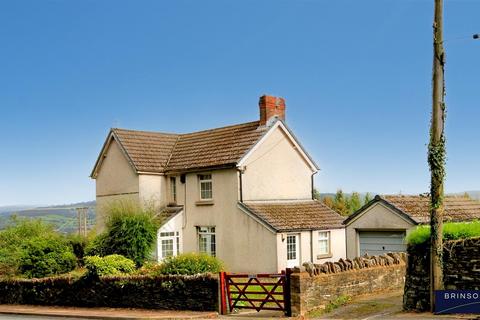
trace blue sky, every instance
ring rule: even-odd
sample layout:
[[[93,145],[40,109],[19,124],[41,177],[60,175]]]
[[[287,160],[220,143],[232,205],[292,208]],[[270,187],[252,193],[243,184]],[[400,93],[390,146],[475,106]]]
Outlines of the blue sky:
[[[188,132],[258,119],[257,97],[265,93],[284,97],[287,102],[287,122],[322,169],[315,181],[320,192],[333,192],[337,189],[391,193],[420,193],[428,190],[429,176],[426,158],[430,110],[431,36],[433,0],[324,1],[320,0],[166,1],[92,1],[28,1],[0,0],[0,205],[19,204],[60,204],[94,199],[95,183],[88,177],[109,128],[116,127],[173,132]],[[472,34],[480,31],[480,1],[446,0],[445,33],[447,51],[448,157],[446,188],[449,192],[480,189],[479,148],[480,41],[469,40]]]

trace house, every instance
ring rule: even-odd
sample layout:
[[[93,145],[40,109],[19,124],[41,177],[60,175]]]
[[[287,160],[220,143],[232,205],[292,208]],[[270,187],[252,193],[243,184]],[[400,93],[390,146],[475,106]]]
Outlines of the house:
[[[103,227],[106,204],[115,200],[130,199],[145,204],[154,204],[161,212],[164,223],[158,232],[157,260],[183,252],[204,252],[218,257],[225,263],[228,270],[236,272],[275,272],[310,261],[317,263],[345,257],[345,230],[340,216],[319,202],[312,199],[313,175],[320,170],[285,123],[285,99],[269,96],[261,96],[259,103],[260,120],[231,126],[184,134],[175,134],[117,129],[111,129],[91,174],[96,183],[98,226]]]
[[[405,251],[406,247],[404,240],[409,231],[418,225],[430,223],[430,197],[425,195],[377,195],[374,199],[347,218],[344,222],[346,229],[347,258],[353,258],[366,253],[374,255],[392,252]],[[444,221],[471,221],[480,218],[480,202],[465,197],[445,197],[445,204]]]

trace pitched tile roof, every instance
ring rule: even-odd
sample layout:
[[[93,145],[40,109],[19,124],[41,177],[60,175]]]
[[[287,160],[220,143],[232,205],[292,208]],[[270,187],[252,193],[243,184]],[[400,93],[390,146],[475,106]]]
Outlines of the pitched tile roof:
[[[112,132],[127,154],[137,171],[160,173],[171,171],[179,171],[191,169],[197,169],[236,164],[241,158],[267,131],[268,127],[259,125],[259,121],[246,123],[208,130],[184,134],[174,134],[121,129],[115,128]]]
[[[418,195],[417,196],[407,195],[384,195],[379,197],[386,201],[412,218],[419,223],[428,223],[430,220],[430,197]],[[480,202],[464,197],[445,197],[445,204],[444,221],[467,221],[469,220],[480,219]]]
[[[343,228],[342,222],[343,218],[338,214],[320,202],[315,200],[307,200],[303,201],[281,201],[249,202],[239,203],[259,218],[264,221],[277,231],[282,232],[286,231],[307,230],[317,230]]]
[[[178,135],[156,132],[137,131],[133,130],[119,129],[111,129],[126,152],[132,163],[138,171],[152,172],[159,173],[163,172],[166,167],[173,149],[178,139]]]
[[[164,208],[154,217],[162,224],[160,225],[164,225],[175,216],[179,213],[183,211],[183,206],[168,206]]]
[[[259,121],[258,121],[220,128],[180,135],[177,143],[173,151],[171,159],[167,167],[166,171],[184,170],[188,169],[210,167],[237,163],[241,158],[263,135],[269,128],[265,126],[259,126]]]

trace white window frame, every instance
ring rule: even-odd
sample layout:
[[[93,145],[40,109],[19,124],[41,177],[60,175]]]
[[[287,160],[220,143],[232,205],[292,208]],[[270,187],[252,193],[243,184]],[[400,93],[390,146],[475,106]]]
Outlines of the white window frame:
[[[170,192],[172,200],[175,203],[177,203],[177,194],[176,181],[176,177],[170,177]]]
[[[178,231],[161,231],[159,235],[158,242],[159,252],[159,260],[162,260],[168,257],[173,256],[177,256],[180,252],[180,236]],[[166,255],[163,249],[164,249],[163,245],[163,241],[172,241],[172,255]]]
[[[199,197],[200,201],[208,201],[213,200],[213,186],[212,175],[210,174],[200,174],[198,175],[199,189]],[[208,185],[210,185],[210,197],[203,197],[203,188]]]
[[[318,237],[317,241],[318,245],[318,255],[321,256],[329,256],[331,253],[331,236],[330,231],[319,231],[318,233]],[[326,248],[327,252],[320,252],[321,247],[320,243],[326,241]]]
[[[297,246],[298,239],[298,235],[296,234],[290,234],[286,236],[287,242],[287,260],[297,260],[299,252],[298,251],[298,244]],[[293,238],[293,242],[289,241]]]
[[[215,226],[198,226],[197,229],[198,249],[200,253],[205,253],[212,256],[216,257],[216,230]],[[205,250],[202,249],[202,239],[206,239],[206,246]],[[213,251],[212,249],[213,246]]]

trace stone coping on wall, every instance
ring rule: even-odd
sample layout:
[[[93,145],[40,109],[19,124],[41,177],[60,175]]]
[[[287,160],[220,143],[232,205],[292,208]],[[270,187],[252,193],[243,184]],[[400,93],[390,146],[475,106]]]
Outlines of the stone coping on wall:
[[[311,277],[324,275],[325,274],[333,274],[348,271],[383,266],[388,266],[406,264],[407,258],[406,253],[402,252],[390,253],[392,252],[383,255],[371,256],[367,254],[363,256],[357,257],[351,260],[349,259],[340,259],[336,262],[327,262],[320,264],[316,264],[309,262],[304,263],[302,267],[297,267],[293,268],[293,273],[307,272]]]

